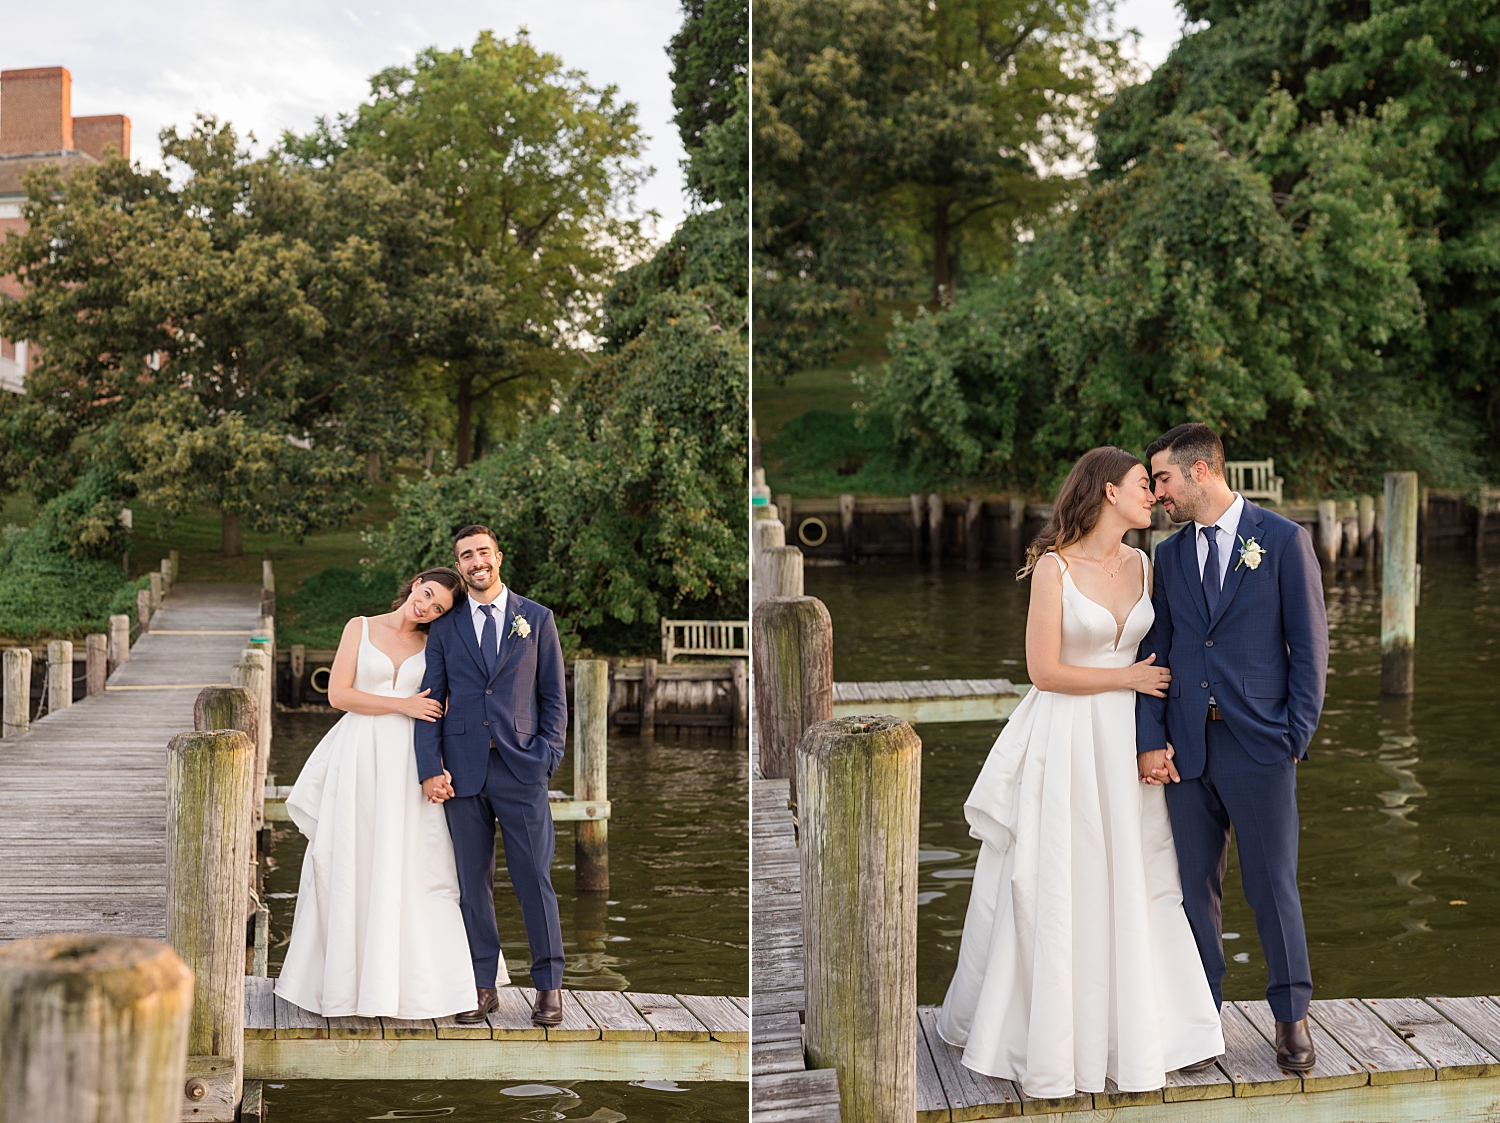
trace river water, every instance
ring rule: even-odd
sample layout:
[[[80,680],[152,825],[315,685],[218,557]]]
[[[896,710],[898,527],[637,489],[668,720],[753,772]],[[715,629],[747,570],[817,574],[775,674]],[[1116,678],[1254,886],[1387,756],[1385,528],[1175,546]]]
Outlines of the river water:
[[[1331,637],[1330,677],[1322,721],[1298,778],[1302,833],[1300,880],[1317,998],[1500,994],[1500,612],[1500,566],[1478,566],[1458,555],[1436,555],[1425,562],[1418,621],[1415,697],[1383,700],[1379,693],[1379,585],[1363,574],[1324,580]],[[1028,591],[1005,567],[976,571],[871,565],[807,569],[806,593],[823,599],[833,618],[836,680],[1025,677],[1024,630]],[[918,985],[920,1003],[941,1003],[956,962],[978,843],[969,837],[961,808],[999,727],[976,723],[919,726],[923,747]],[[1264,998],[1266,970],[1231,849],[1224,904],[1228,1000]]]
[[[748,793],[744,743],[727,737],[613,734],[609,744],[611,890],[607,896],[574,894],[572,827],[559,824],[553,878],[559,901],[567,961],[566,988],[733,995],[748,995]],[[391,1082],[294,1082],[266,1087],[270,1119],[300,1123],[347,1123],[377,1119],[451,1118],[456,1123],[500,1121],[571,1121],[575,1123],[738,1123],[747,1117],[748,1089],[745,1083],[679,1083],[395,1081]],[[270,975],[278,976],[289,936],[306,842],[294,826],[277,823],[264,886],[272,909]],[[290,784],[336,714],[278,714],[270,769],[280,784]],[[507,968],[518,985],[529,985],[529,951],[500,848],[496,877],[496,910]],[[571,788],[572,766],[571,749],[554,778],[554,786]]]

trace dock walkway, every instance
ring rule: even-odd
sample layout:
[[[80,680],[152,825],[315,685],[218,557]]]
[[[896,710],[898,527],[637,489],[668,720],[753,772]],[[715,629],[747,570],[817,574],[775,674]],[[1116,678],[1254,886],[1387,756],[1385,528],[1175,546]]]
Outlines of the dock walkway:
[[[1015,684],[1006,679],[930,679],[834,683],[832,717],[837,718],[876,713],[889,715],[914,723],[1003,721],[1009,718],[1030,688],[1028,683]]]
[[[0,740],[0,942],[70,931],[165,938],[166,747],[173,735],[193,729],[193,703],[203,685],[227,685],[259,614],[260,588],[252,585],[178,583],[131,650],[131,658],[109,677],[106,691],[35,721],[27,733]]]

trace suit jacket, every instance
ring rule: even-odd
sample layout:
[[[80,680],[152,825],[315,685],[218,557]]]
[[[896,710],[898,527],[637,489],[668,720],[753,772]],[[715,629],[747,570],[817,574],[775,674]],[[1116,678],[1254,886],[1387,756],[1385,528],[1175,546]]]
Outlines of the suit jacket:
[[[430,697],[446,702],[446,712],[434,722],[416,721],[415,749],[421,781],[449,770],[456,796],[476,795],[485,785],[491,740],[516,776],[527,783],[546,782],[564,754],[568,719],[564,661],[552,611],[511,591],[507,598],[506,619],[496,621],[502,641],[494,675],[486,675],[468,597],[433,623],[429,629],[423,687],[431,691]],[[518,615],[530,624],[530,635],[509,634]]]
[[[1292,757],[1304,760],[1320,716],[1326,685],[1329,637],[1320,572],[1309,533],[1297,524],[1246,500],[1218,605],[1210,617],[1197,564],[1196,527],[1193,523],[1157,546],[1153,603],[1156,621],[1140,645],[1138,659],[1156,654],[1156,663],[1173,671],[1167,699],[1137,694],[1137,752],[1152,751],[1173,744],[1178,772],[1185,780],[1201,776],[1206,763],[1205,730],[1209,698],[1212,694],[1231,732],[1252,758],[1267,765]],[[1259,566],[1253,570],[1240,559],[1241,544],[1253,539],[1265,550]]]

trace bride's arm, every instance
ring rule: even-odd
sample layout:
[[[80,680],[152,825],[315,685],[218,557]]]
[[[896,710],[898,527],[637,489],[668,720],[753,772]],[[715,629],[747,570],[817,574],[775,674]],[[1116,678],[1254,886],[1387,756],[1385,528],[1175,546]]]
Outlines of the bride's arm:
[[[1031,577],[1032,586],[1026,633],[1027,668],[1032,683],[1040,690],[1053,693],[1085,695],[1123,689],[1131,689],[1158,697],[1163,697],[1171,675],[1167,669],[1153,666],[1155,655],[1125,668],[1091,668],[1062,664],[1060,660],[1062,637],[1062,571],[1056,558],[1049,554],[1040,559]]]
[[[354,689],[353,685],[362,635],[362,621],[356,617],[346,624],[330,672],[327,698],[331,707],[342,711],[374,716],[397,713],[425,721],[433,721],[441,712],[440,704],[426,697],[427,691],[403,698],[372,694]]]

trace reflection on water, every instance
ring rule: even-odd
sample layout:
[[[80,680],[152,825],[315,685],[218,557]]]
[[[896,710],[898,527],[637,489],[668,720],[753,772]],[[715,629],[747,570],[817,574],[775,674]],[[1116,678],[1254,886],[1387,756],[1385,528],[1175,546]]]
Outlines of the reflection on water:
[[[1379,584],[1362,574],[1325,582],[1331,652],[1327,702],[1308,760],[1299,770],[1301,828],[1300,882],[1318,997],[1500,993],[1500,824],[1494,812],[1500,793],[1500,568],[1439,555],[1425,562],[1417,644],[1417,694],[1395,700],[1379,696]],[[806,591],[825,600],[834,622],[836,679],[847,680],[966,677],[1024,677],[1024,632],[1027,590],[1001,568],[976,572],[873,566],[808,569]],[[997,731],[992,725],[958,724],[918,727],[924,743],[919,901],[919,1002],[940,1002],[954,969],[978,845],[968,834],[961,807]],[[1224,994],[1232,1000],[1264,997],[1265,967],[1232,854],[1223,910],[1226,933],[1244,933],[1231,945]]]
[[[630,990],[658,993],[748,994],[748,789],[744,743],[725,737],[615,734],[610,737],[610,894],[574,893],[572,827],[560,823],[552,878],[559,898],[567,965],[563,984],[571,989]],[[667,1120],[691,1123],[745,1119],[745,1084],[648,1082],[639,1083],[297,1082],[266,1089],[274,1119],[319,1123],[374,1119],[549,1120],[596,1123]],[[294,826],[277,823],[274,848],[267,861],[266,890],[272,911],[270,975],[279,974],[290,933],[306,842]],[[280,784],[290,784],[336,714],[279,714],[270,769]],[[516,984],[529,986],[529,952],[516,900],[504,868],[502,846],[497,857],[496,911],[507,968]],[[571,789],[571,751],[554,777],[553,786]]]

